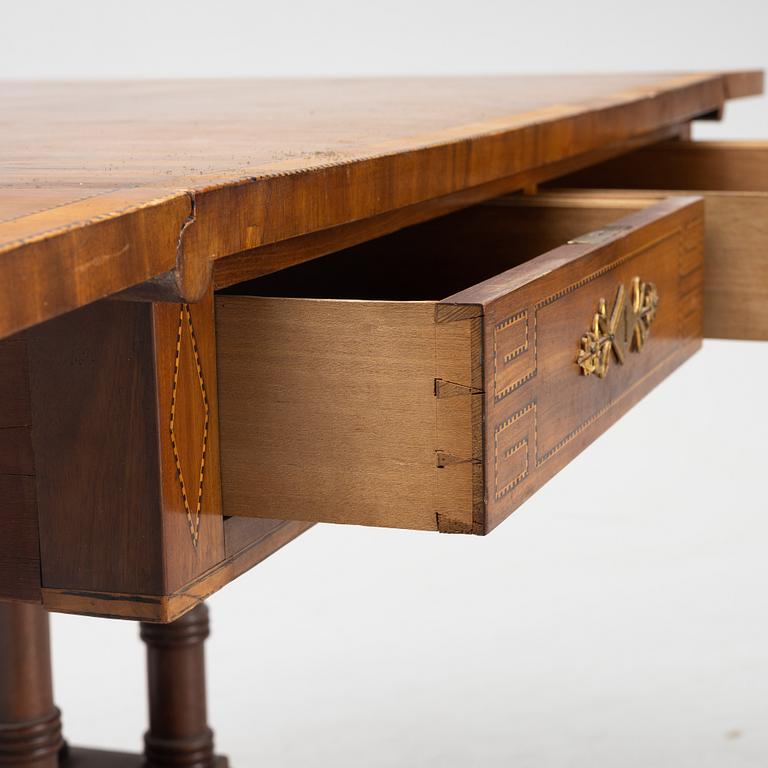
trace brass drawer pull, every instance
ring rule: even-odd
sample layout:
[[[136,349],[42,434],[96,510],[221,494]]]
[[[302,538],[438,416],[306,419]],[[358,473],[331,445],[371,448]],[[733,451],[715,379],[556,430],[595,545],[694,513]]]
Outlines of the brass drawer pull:
[[[608,317],[606,300],[601,298],[590,330],[582,336],[579,354],[576,361],[585,376],[595,373],[602,379],[607,373],[612,352],[619,364],[623,364],[628,351],[640,352],[647,338],[659,304],[659,297],[654,283],[641,281],[640,277],[634,277],[631,284],[631,303],[625,304],[625,289],[623,284],[618,286],[611,314]]]

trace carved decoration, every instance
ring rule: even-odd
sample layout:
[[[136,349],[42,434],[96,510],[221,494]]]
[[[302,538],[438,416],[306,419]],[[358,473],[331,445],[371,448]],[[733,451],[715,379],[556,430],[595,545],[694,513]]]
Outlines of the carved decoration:
[[[576,361],[585,376],[595,373],[601,379],[606,376],[612,355],[622,365],[628,352],[639,352],[647,340],[659,303],[659,297],[654,283],[641,281],[638,276],[632,279],[630,302],[626,303],[626,292],[623,284],[618,286],[610,316],[608,315],[606,299],[601,298],[590,330],[581,337],[580,350]]]

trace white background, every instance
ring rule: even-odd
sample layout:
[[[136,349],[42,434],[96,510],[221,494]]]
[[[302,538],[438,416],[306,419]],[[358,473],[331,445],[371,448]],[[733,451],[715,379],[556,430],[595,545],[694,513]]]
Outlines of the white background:
[[[234,767],[489,766],[595,768],[724,768],[768,765],[768,595],[766,464],[768,344],[707,342],[703,350],[543,489],[488,539],[320,525],[210,600],[215,630],[208,648],[211,721]],[[767,67],[768,3],[754,2],[661,1],[471,2],[296,2],[26,1],[0,4],[0,78],[385,74],[619,70],[707,70]],[[143,653],[134,623],[55,616],[53,622],[57,698],[71,742],[137,749],[146,722]],[[725,123],[697,126],[696,136],[768,138],[768,99],[730,105]]]

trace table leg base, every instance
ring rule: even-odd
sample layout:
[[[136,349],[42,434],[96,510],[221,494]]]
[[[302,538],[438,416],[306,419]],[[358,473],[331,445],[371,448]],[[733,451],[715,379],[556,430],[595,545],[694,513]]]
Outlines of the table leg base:
[[[141,624],[141,636],[147,646],[150,726],[145,735],[143,755],[103,750],[67,747],[62,737],[59,711],[54,704],[52,691],[48,615],[41,605],[0,602],[0,768],[228,768],[228,759],[214,755],[213,731],[207,726],[204,651],[204,642],[209,633],[208,611],[203,603],[175,622],[165,625]]]
[[[71,747],[66,750],[59,763],[60,768],[147,768],[143,755],[95,749]],[[214,768],[229,768],[228,758],[218,755],[215,759]]]

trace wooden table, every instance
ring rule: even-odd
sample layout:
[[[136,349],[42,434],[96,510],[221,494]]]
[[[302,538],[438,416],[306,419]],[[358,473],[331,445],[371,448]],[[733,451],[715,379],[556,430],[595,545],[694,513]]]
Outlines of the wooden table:
[[[319,521],[481,534],[488,533],[698,347],[702,337],[768,339],[768,143],[691,143],[690,121],[721,118],[726,100],[762,93],[762,73],[726,73],[339,80],[187,81],[0,84],[4,115],[0,128],[0,599],[0,766],[218,766],[205,709],[203,643],[209,629],[204,599]],[[51,688],[47,610],[140,620],[148,654],[150,717],[144,757],[66,748]]]

